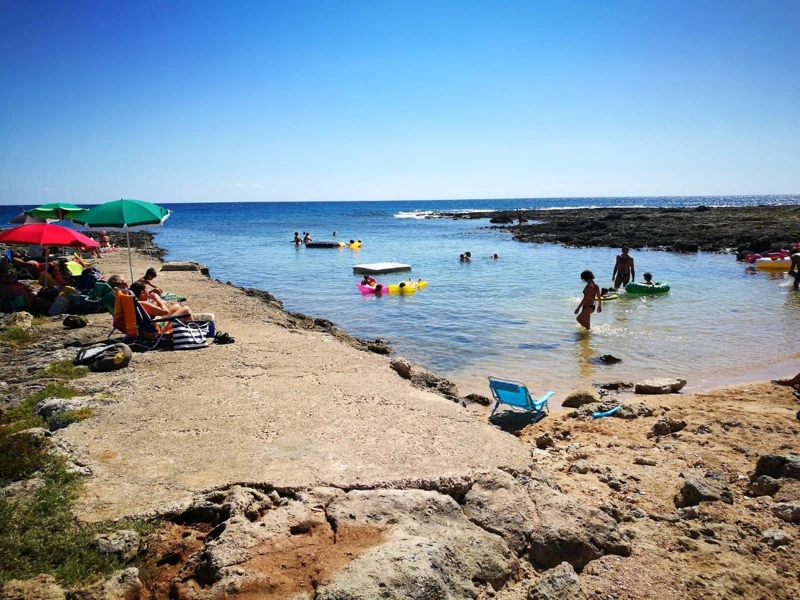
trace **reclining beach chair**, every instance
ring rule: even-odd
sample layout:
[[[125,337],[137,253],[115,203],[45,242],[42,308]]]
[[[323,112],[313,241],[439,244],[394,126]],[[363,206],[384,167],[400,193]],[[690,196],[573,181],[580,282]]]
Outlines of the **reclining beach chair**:
[[[496,402],[494,407],[489,417],[491,419],[500,404],[505,404],[514,408],[520,409],[525,412],[534,413],[534,422],[538,421],[544,411],[548,411],[548,403],[550,398],[555,392],[549,391],[536,401],[532,398],[525,384],[517,381],[509,380],[501,380],[493,377],[489,377],[489,385],[492,395]]]
[[[17,279],[28,279],[33,280],[37,279],[37,275],[31,272],[29,268],[23,266],[15,265],[13,262],[13,255],[12,250],[9,249],[5,251],[5,256],[10,266],[14,268],[17,272]]]
[[[181,327],[181,349],[198,348],[207,346],[206,338],[209,332],[211,322],[181,322],[182,316],[165,317],[152,319],[136,297],[128,291],[115,290],[116,298],[115,302],[113,326],[108,338],[116,331],[123,333],[125,337],[123,341],[133,348],[138,348],[145,351],[167,346],[166,342],[173,342],[170,347],[179,348],[178,340],[173,340],[173,328]]]

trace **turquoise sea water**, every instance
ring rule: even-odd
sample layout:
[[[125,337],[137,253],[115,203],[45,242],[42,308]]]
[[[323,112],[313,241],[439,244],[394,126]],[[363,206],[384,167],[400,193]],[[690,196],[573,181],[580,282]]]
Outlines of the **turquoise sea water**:
[[[730,255],[705,254],[683,255],[653,251],[633,251],[638,275],[646,271],[673,287],[669,295],[650,297],[624,297],[604,304],[603,313],[592,316],[592,333],[581,331],[573,316],[583,285],[578,276],[583,269],[592,269],[601,285],[609,285],[617,248],[569,249],[555,245],[514,242],[508,234],[491,228],[487,220],[423,219],[430,211],[603,206],[670,206],[763,204],[800,204],[800,197],[588,199],[220,204],[166,205],[175,212],[157,232],[156,242],[169,251],[168,260],[197,260],[210,266],[212,278],[267,290],[284,302],[285,308],[329,319],[347,332],[364,338],[387,337],[398,354],[453,379],[463,391],[487,394],[486,375],[522,379],[534,387],[568,391],[580,382],[635,379],[647,376],[683,376],[695,387],[757,377],[773,364],[800,356],[800,294],[792,291],[786,276],[752,272]],[[351,272],[353,264],[387,261],[411,263],[412,272],[378,277],[381,282],[394,283],[405,277],[426,279],[430,286],[412,296],[362,297],[354,285],[361,278]],[[315,240],[363,240],[362,250],[296,248],[291,242],[293,231],[310,231]],[[620,357],[624,362],[610,366],[596,364],[593,359],[605,353]],[[459,263],[458,255],[470,250],[473,263]],[[3,207],[0,218],[13,216],[20,208]],[[488,258],[497,252],[501,260]]]

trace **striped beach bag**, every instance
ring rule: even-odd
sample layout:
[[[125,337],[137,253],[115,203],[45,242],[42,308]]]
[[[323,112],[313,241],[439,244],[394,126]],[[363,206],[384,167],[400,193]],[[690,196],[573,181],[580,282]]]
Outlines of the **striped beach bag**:
[[[209,334],[209,326],[211,322],[205,321],[201,322],[193,321],[186,323],[179,321],[175,321],[172,326],[173,350],[186,350],[204,348],[208,346],[207,338]]]

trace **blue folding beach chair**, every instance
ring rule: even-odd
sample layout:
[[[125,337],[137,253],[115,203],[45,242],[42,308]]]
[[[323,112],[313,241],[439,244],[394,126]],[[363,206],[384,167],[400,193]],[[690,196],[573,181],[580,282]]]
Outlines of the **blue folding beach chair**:
[[[500,404],[505,404],[529,413],[534,413],[534,422],[538,421],[544,411],[548,411],[548,403],[550,398],[555,392],[549,391],[537,400],[533,399],[525,384],[517,381],[509,380],[501,380],[493,377],[489,377],[489,386],[496,403],[489,418],[491,419]]]

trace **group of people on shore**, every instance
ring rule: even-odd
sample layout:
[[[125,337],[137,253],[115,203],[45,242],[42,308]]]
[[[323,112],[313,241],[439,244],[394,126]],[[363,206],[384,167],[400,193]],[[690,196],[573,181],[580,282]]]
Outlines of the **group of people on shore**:
[[[188,305],[168,304],[162,297],[163,291],[152,282],[158,275],[153,267],[147,269],[145,275],[129,285],[124,276],[117,274],[111,275],[107,280],[108,285],[113,289],[129,291],[138,299],[141,306],[149,316],[158,318],[171,317],[191,318],[191,309]]]

